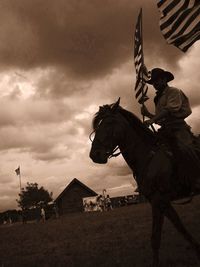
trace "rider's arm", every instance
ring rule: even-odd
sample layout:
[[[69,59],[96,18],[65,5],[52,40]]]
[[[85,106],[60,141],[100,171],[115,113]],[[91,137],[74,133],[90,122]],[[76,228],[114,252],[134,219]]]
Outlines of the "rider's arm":
[[[151,119],[156,115],[151,113],[150,113],[148,109],[147,109],[145,105],[144,104],[141,108],[141,113],[142,115],[147,117]]]
[[[151,118],[151,124],[154,123],[156,123],[160,120],[166,117],[169,113],[170,112],[166,109],[163,109],[160,113],[156,115]]]

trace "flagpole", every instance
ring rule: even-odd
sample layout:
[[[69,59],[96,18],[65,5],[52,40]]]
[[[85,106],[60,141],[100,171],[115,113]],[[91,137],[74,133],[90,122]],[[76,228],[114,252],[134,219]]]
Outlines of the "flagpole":
[[[17,176],[19,176],[19,180],[20,194],[22,190],[21,183],[21,173],[20,166],[18,166],[18,167],[15,171]]]
[[[20,192],[20,194],[22,190],[21,183],[21,171],[19,175],[19,180]]]
[[[142,59],[142,65],[141,67],[143,68],[142,71],[142,98],[144,95],[144,78],[143,73],[144,69],[144,57],[143,42],[143,18],[142,7],[140,10],[141,18],[140,22],[141,34],[141,43]],[[156,132],[156,131],[153,125],[151,125],[151,127],[154,133]],[[145,121],[145,117],[143,114],[142,117],[143,122]],[[143,108],[144,106],[144,101],[145,101],[143,97],[142,106]]]

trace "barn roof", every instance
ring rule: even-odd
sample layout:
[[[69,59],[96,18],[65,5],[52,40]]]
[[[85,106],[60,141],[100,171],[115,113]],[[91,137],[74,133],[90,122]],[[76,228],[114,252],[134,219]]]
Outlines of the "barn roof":
[[[84,184],[76,178],[74,178],[66,187],[60,194],[56,199],[55,201],[56,201],[61,198],[62,198],[62,197],[70,188],[73,184],[77,184],[81,186],[83,188],[88,192],[91,194],[95,195],[93,196],[98,195],[97,193]]]

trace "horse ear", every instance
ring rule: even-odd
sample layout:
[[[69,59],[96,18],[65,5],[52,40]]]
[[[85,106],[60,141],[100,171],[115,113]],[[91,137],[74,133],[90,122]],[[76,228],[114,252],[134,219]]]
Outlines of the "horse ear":
[[[120,96],[117,101],[113,104],[112,109],[112,111],[114,111],[119,107],[120,101]]]

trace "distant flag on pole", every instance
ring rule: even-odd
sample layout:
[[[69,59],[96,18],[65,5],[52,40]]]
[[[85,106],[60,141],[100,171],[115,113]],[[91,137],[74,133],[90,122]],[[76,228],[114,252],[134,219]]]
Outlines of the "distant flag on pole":
[[[20,175],[20,165],[16,170],[15,168],[16,175]]]
[[[21,184],[21,176],[20,167],[19,165],[17,169],[15,169],[15,171],[17,176],[19,176],[19,181],[20,191],[20,193],[22,189]]]
[[[142,9],[141,9],[137,20],[135,30],[134,49],[134,59],[136,74],[135,94],[135,96],[139,103],[144,103],[148,98],[146,95],[148,89],[147,85],[145,81],[149,79],[149,74],[144,64],[143,47],[142,27]]]
[[[160,28],[163,35],[167,42],[174,45],[184,52],[186,52],[196,41],[200,39],[200,0],[157,0],[157,6],[161,14],[160,21]]]

